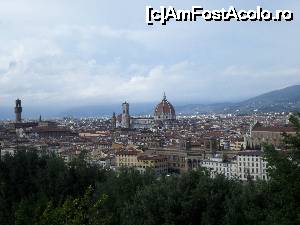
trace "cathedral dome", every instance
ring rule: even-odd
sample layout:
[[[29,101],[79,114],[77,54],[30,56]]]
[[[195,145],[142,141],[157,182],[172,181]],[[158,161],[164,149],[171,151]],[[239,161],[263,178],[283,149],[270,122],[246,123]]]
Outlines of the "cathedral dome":
[[[154,118],[157,120],[167,120],[176,119],[175,109],[174,109],[173,105],[169,102],[164,94],[162,101],[155,107],[154,114]]]

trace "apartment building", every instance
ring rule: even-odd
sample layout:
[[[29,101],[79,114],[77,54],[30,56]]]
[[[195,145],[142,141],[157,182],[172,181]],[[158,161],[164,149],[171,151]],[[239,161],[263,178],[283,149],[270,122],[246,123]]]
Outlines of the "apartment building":
[[[267,180],[268,178],[267,171],[267,163],[263,158],[262,153],[263,155],[263,152],[259,150],[247,150],[249,151],[244,151],[238,152],[237,157],[236,163],[237,167],[237,175],[240,180],[246,180],[250,177],[254,180]]]

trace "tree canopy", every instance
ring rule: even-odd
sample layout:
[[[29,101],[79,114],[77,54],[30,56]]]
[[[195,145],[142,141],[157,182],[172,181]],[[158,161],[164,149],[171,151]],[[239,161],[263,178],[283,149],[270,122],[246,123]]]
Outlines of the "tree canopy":
[[[85,161],[83,157],[77,158],[68,164],[55,155],[40,155],[33,151],[18,151],[14,156],[6,155],[0,160],[0,224],[16,225],[75,225],[79,224],[96,225],[111,225],[115,224],[134,225],[138,224],[151,225],[161,224],[165,225],[198,224],[208,225],[273,224],[300,224],[300,132],[299,120],[300,114],[295,114],[290,120],[299,131],[295,136],[284,134],[284,140],[288,151],[277,151],[271,146],[265,146],[264,151],[268,166],[269,180],[254,182],[250,180],[246,182],[232,179],[230,180],[220,175],[212,180],[206,170],[201,169],[180,175],[155,177],[151,170],[144,175],[133,169],[122,169],[117,172],[102,169]]]

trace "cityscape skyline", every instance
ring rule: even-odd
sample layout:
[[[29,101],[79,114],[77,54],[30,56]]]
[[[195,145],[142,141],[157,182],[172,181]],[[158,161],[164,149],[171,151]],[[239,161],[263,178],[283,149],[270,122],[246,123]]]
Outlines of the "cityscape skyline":
[[[269,92],[238,102],[201,103],[175,102],[175,106],[179,108],[179,115],[185,116],[186,115],[194,115],[210,113],[225,114],[231,113],[244,114],[275,112],[293,112],[299,109],[299,97],[300,85],[295,85]],[[122,101],[120,99],[119,103],[113,103],[93,105],[86,105],[74,107],[70,106],[65,106],[65,108],[53,108],[52,105],[44,106],[45,105],[35,106],[28,105],[25,100],[26,108],[24,115],[26,119],[36,119],[41,116],[48,118],[77,117],[110,117],[111,113],[118,111]],[[151,102],[138,103],[132,102],[134,103],[128,102],[132,106],[132,115],[137,116],[153,116],[153,105],[157,104],[156,100]],[[0,120],[3,119],[13,119],[13,109],[11,104],[10,106],[1,108]],[[163,92],[162,99],[166,99],[166,92]],[[19,97],[15,101],[23,101]]]

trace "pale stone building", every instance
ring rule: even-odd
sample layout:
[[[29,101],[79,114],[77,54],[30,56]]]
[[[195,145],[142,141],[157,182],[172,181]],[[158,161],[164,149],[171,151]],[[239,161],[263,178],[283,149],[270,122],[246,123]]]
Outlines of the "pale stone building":
[[[251,129],[250,135],[250,139],[248,143],[249,146],[253,148],[260,148],[262,144],[270,144],[274,146],[275,148],[280,149],[284,148],[283,139],[283,133],[290,134],[294,134],[296,133],[296,129],[291,125],[277,126],[263,126],[259,123],[256,123]]]

